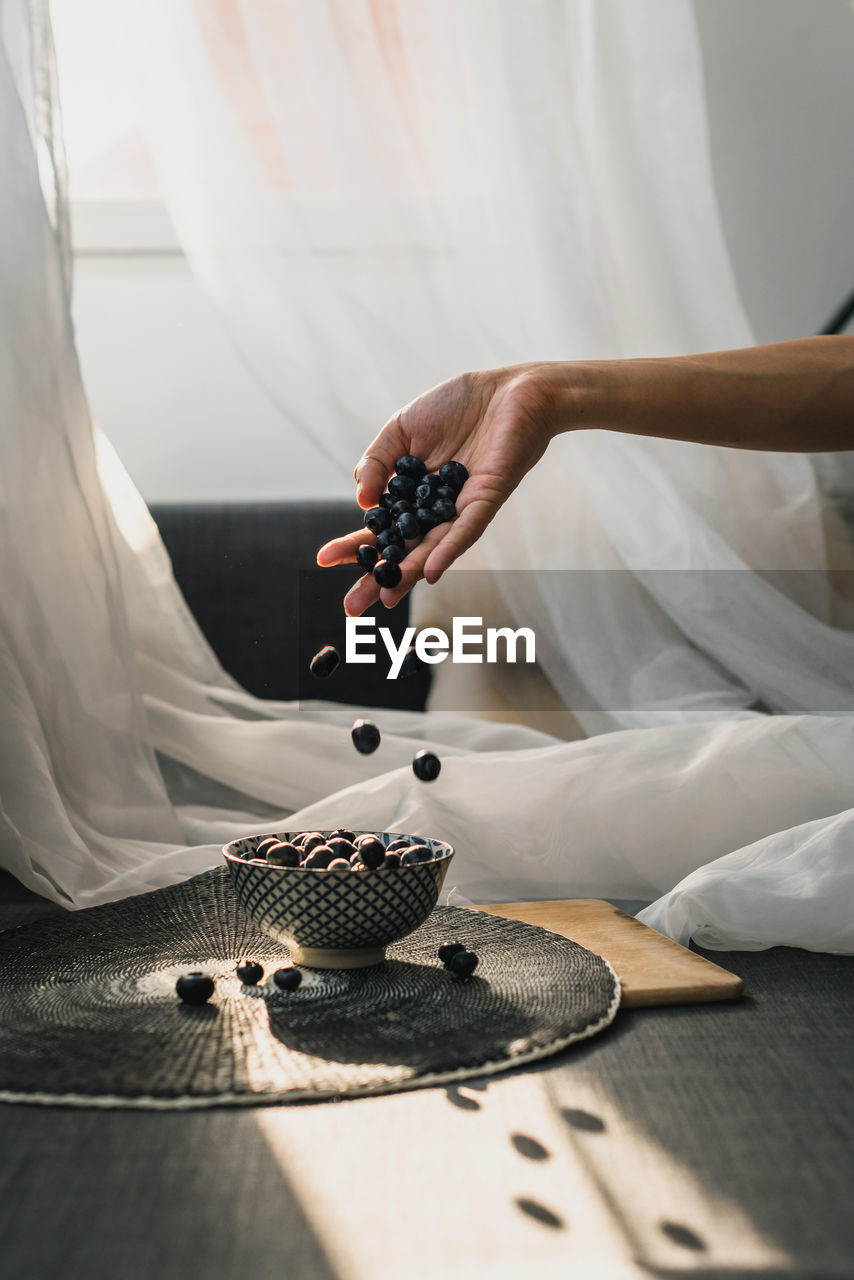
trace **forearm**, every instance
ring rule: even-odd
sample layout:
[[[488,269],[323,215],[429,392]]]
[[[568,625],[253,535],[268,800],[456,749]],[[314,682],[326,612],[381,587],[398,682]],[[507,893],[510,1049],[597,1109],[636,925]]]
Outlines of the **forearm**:
[[[553,388],[552,432],[594,428],[745,449],[812,452],[854,449],[854,335],[842,335],[802,339],[745,349],[662,359],[631,359],[538,366]]]

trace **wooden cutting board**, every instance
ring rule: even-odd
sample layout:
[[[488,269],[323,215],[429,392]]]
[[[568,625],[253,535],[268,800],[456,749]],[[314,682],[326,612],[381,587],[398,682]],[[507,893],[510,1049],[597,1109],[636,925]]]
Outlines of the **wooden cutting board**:
[[[623,1007],[721,1001],[739,997],[743,992],[743,980],[648,927],[607,901],[595,899],[571,899],[546,901],[507,903],[479,906],[479,910],[536,925],[574,940],[609,961],[621,979]]]

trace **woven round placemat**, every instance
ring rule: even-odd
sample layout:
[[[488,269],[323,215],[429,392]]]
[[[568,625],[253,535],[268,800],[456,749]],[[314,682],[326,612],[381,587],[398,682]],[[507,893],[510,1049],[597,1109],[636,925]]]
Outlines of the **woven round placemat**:
[[[380,1093],[488,1074],[550,1055],[610,1024],[619,1006],[620,984],[609,963],[573,942],[537,927],[466,909],[439,906],[415,933],[388,948],[385,964],[352,971],[305,970],[297,992],[283,993],[272,982],[272,971],[289,963],[287,951],[260,931],[240,909],[224,867],[156,892],[15,929],[0,935],[0,1100],[60,1105],[173,1109],[228,1104],[261,1104]],[[187,1006],[175,997],[175,979],[192,969],[214,977],[216,989],[209,1005]],[[479,954],[475,977],[461,982],[436,957],[440,944],[456,940]],[[247,957],[264,965],[265,977],[257,988],[241,984],[234,966]]]

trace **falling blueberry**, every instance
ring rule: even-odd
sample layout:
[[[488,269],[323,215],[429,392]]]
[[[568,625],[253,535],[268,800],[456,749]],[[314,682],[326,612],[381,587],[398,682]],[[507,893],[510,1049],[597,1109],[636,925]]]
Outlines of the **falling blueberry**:
[[[440,946],[438,950],[438,958],[447,966],[452,958],[459,953],[465,952],[466,948],[459,942],[456,941],[451,943]]]
[[[413,455],[405,455],[397,459],[395,466],[396,475],[405,476],[416,481],[420,480],[426,473],[426,467],[424,461]]]
[[[357,719],[352,728],[351,735],[353,743],[357,751],[364,755],[372,754],[380,746],[381,736],[378,727],[368,720]]]
[[[455,460],[443,463],[439,470],[439,478],[442,484],[454,489],[459,492],[467,480],[469,475],[465,466],[459,462]]]
[[[248,961],[244,961],[236,967],[237,975],[243,984],[250,985],[255,985],[260,981],[263,976],[263,967],[256,962]]]
[[[456,518],[456,508],[453,502],[443,499],[439,499],[434,502],[432,509],[434,515],[438,523],[446,523],[452,521]]]
[[[312,674],[316,677],[325,679],[332,675],[340,663],[340,657],[336,647],[327,644],[317,652],[311,660],[309,667]]]
[[[412,511],[408,513],[403,513],[397,520],[397,528],[399,532],[405,540],[412,540],[419,536],[420,527],[417,517]]]
[[[441,762],[433,753],[425,749],[416,754],[412,763],[412,769],[418,779],[425,782],[434,781],[438,776],[441,769]]]
[[[300,986],[302,979],[302,975],[299,969],[293,968],[282,968],[275,971],[273,978],[276,985],[280,990],[287,991],[294,991]]]
[[[478,963],[478,959],[477,955],[464,949],[453,956],[447,963],[447,967],[457,978],[464,979],[471,977]]]
[[[379,558],[379,553],[375,545],[366,543],[359,546],[356,557],[359,565],[366,573],[371,572]]]
[[[198,971],[194,971],[178,978],[176,985],[176,993],[185,1004],[200,1005],[206,1003],[214,992],[214,983],[212,979]]]
[[[373,570],[374,579],[381,588],[393,588],[399,585],[402,579],[402,571],[399,565],[387,560],[380,560]]]
[[[424,665],[414,649],[411,645],[405,654],[401,664],[400,673],[400,677],[408,677],[416,674],[422,670]]]
[[[376,535],[387,529],[391,523],[391,516],[389,511],[385,507],[379,506],[370,509],[365,513],[364,520],[364,526]]]

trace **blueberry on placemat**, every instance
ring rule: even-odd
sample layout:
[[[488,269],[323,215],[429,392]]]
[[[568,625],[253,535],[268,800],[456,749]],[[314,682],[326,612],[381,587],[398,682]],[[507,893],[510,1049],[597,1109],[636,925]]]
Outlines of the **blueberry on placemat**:
[[[393,588],[399,585],[402,579],[402,571],[399,565],[389,560],[380,560],[373,570],[374,579],[381,588]]]
[[[446,966],[457,978],[466,979],[472,976],[478,963],[478,958],[476,954],[463,949],[450,958]]]
[[[176,984],[176,993],[185,1004],[200,1005],[206,1003],[214,992],[214,983],[212,979],[198,971],[194,971],[178,978]]]
[[[365,543],[358,547],[356,555],[357,562],[362,569],[367,573],[372,571],[379,558],[379,552],[374,544]]]
[[[464,945],[457,941],[441,945],[438,950],[438,957],[446,966],[454,956],[465,951]]]
[[[425,749],[417,753],[412,762],[412,768],[415,775],[420,781],[429,782],[435,780],[441,771],[441,762],[433,753]]]
[[[274,972],[273,977],[274,983],[280,990],[287,991],[294,991],[300,986],[302,979],[302,974],[297,968],[280,968]]]
[[[236,968],[236,972],[242,983],[249,985],[255,985],[260,981],[263,976],[263,967],[256,962],[248,961],[242,961]]]
[[[364,719],[357,719],[354,724],[351,733],[352,740],[356,750],[362,754],[372,754],[380,746],[381,736],[378,727],[373,723]]]
[[[309,668],[313,676],[320,678],[328,678],[336,669],[340,662],[340,656],[334,646],[326,645],[317,652],[311,660]]]

